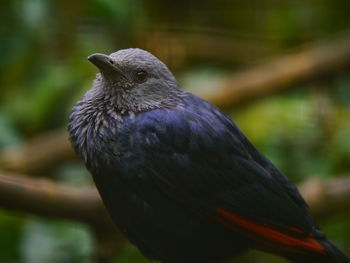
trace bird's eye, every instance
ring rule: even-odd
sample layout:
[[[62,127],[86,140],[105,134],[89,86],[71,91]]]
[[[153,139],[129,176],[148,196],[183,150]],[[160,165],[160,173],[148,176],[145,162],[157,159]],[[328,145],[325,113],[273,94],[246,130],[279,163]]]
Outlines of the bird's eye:
[[[136,71],[135,75],[137,82],[142,83],[140,82],[144,82],[147,78],[148,75],[146,71],[142,70],[138,70],[140,71]]]

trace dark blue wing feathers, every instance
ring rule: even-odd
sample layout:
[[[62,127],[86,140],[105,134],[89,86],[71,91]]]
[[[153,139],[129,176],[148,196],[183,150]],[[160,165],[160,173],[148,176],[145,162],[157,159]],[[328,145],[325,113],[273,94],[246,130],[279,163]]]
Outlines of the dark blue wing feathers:
[[[126,165],[133,166],[135,173],[142,168],[158,187],[162,191],[174,200],[191,209],[210,216],[215,216],[217,206],[223,207],[241,216],[277,227],[286,228],[296,228],[308,234],[312,231],[312,222],[305,211],[306,205],[298,192],[280,172],[255,149],[235,125],[217,109],[206,102],[192,95],[184,100],[185,105],[176,109],[158,109],[143,113],[130,122],[131,128],[129,132],[130,139],[133,143],[134,160],[120,160],[120,166]],[[139,163],[138,158],[143,158]]]

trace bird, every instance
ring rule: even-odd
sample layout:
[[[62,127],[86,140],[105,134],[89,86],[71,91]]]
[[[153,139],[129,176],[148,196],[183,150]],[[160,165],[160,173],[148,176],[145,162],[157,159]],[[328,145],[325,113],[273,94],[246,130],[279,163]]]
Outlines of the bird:
[[[310,216],[308,206],[295,186],[265,157],[253,145],[232,120],[213,105],[193,94],[180,88],[173,74],[165,64],[149,52],[138,48],[121,49],[109,55],[94,53],[87,59],[99,69],[91,89],[74,105],[68,120],[68,130],[71,143],[91,174],[105,206],[114,222],[128,239],[148,260],[169,263],[210,263],[232,258],[250,249],[265,251],[297,263],[315,262],[328,263],[350,263],[350,258],[330,241]]]

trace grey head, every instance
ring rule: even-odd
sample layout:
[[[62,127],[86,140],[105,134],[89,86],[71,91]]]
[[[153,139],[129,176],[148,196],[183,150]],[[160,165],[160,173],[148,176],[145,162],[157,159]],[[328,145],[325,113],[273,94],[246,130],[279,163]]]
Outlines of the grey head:
[[[124,49],[108,55],[96,53],[89,56],[88,60],[94,64],[101,72],[97,75],[92,88],[86,95],[86,99],[90,101],[94,101],[100,105],[106,105],[115,109],[120,112],[137,112],[155,108],[164,107],[174,104],[180,99],[184,92],[179,88],[173,75],[166,65],[153,55],[145,50],[134,48]]]

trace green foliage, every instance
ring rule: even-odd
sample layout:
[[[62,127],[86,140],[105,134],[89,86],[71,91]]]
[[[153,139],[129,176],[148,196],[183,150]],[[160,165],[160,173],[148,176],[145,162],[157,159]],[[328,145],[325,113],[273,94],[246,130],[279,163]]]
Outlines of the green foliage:
[[[8,115],[5,113],[0,111],[0,148],[2,148],[8,146],[19,144],[21,140],[20,137],[19,132],[17,131]]]
[[[25,220],[21,217],[16,216],[14,215],[10,215],[6,212],[1,210],[0,213],[0,241],[1,247],[0,252],[0,261],[5,263],[9,263],[16,262],[20,256],[20,251],[19,244],[21,239],[23,228],[25,224]]]
[[[145,263],[150,262],[144,258],[137,249],[136,247],[130,244],[126,244],[119,254],[115,260],[117,262],[130,262]]]
[[[58,263],[65,262],[88,263],[92,262],[91,254],[93,243],[91,236],[87,227],[78,223],[74,223],[58,221],[51,221],[34,218],[29,218],[23,232],[23,236],[20,244],[21,252],[22,262],[27,263],[50,262]]]
[[[238,113],[235,118],[239,125],[247,135],[255,142],[256,146],[274,162],[283,172],[296,181],[304,180],[306,176],[315,175],[326,176],[332,175],[331,167],[331,163],[327,161],[329,156],[325,150],[330,146],[323,141],[323,124],[317,119],[313,99],[303,92],[296,92],[296,94],[278,96],[263,101]]]
[[[265,0],[259,1],[227,1],[223,4],[207,0],[198,3],[187,1],[97,0],[79,1],[37,0],[2,0],[0,12],[0,148],[23,143],[27,138],[64,125],[71,107],[89,87],[96,71],[86,60],[87,55],[95,52],[110,53],[120,48],[134,46],[136,42],[146,48],[149,43],[143,38],[137,42],[139,36],[153,30],[164,30],[185,32],[198,31],[212,38],[223,36],[234,44],[240,41],[261,48],[253,54],[249,54],[251,48],[242,46],[241,53],[234,54],[234,63],[217,61],[218,65],[212,63],[205,57],[184,62],[180,83],[191,87],[192,92],[203,94],[215,88],[219,81],[235,68],[247,65],[272,54],[278,54],[312,40],[331,35],[347,28],[350,23],[350,2],[346,0],[313,0],[306,2]],[[235,110],[232,116],[247,135],[277,166],[296,183],[315,175],[327,178],[348,172],[350,168],[350,73],[345,71],[318,81],[316,88],[314,83],[305,84],[298,89],[260,100]],[[0,211],[0,262],[40,263],[45,262],[93,262],[94,237],[87,227],[76,223],[34,218],[6,211]],[[350,226],[349,215],[341,215],[320,223],[328,235],[341,247],[350,253]],[[50,175],[58,180],[78,186],[92,183],[88,174],[80,163],[72,162],[60,165]],[[133,246],[127,245],[117,257],[115,262],[146,262]],[[284,262],[275,257],[257,252],[252,252],[231,262]],[[220,46],[214,46],[214,53],[222,53]],[[162,44],[154,40],[154,46]]]

